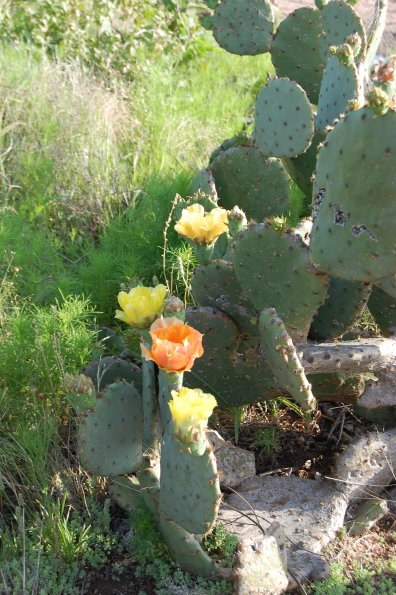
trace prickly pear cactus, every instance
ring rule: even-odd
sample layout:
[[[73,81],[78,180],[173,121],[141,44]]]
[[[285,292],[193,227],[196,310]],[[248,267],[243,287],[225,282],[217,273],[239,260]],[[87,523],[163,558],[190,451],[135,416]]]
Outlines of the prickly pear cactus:
[[[225,141],[211,155],[208,166],[196,174],[189,195],[173,209],[177,229],[193,247],[198,263],[191,286],[196,307],[186,310],[177,302],[135,304],[133,292],[121,294],[120,306],[132,314],[142,338],[142,371],[128,361],[112,357],[95,362],[84,370],[94,383],[88,387],[89,399],[80,401],[90,406],[80,417],[79,442],[81,461],[92,473],[112,477],[111,494],[127,511],[143,501],[152,512],[169,550],[183,569],[205,576],[222,575],[221,568],[202,549],[199,536],[209,531],[216,519],[221,496],[215,458],[206,440],[205,430],[216,400],[220,406],[240,406],[270,399],[286,392],[296,400],[308,418],[319,399],[354,402],[365,390],[363,372],[381,370],[396,360],[394,339],[343,341],[344,334],[353,326],[369,297],[368,308],[385,335],[395,336],[396,217],[396,101],[393,81],[368,80],[368,70],[385,25],[386,0],[379,0],[369,37],[351,4],[340,0],[316,0],[316,7],[298,9],[281,22],[275,35],[272,5],[266,0],[207,0],[202,21],[223,49],[239,55],[254,55],[270,51],[277,74],[260,89],[255,106],[253,138],[244,131]],[[290,186],[286,170],[305,195],[304,209],[312,205],[312,221],[298,221],[297,211],[291,216]],[[88,383],[78,379],[75,402]],[[146,288],[140,295],[160,295],[162,289]],[[128,322],[126,314],[118,311],[117,317]]]

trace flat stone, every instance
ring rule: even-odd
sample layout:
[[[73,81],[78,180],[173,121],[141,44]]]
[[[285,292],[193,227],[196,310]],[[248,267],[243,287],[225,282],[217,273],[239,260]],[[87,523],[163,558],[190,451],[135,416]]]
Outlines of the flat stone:
[[[282,593],[287,589],[289,582],[284,554],[282,553],[274,536],[271,535],[267,536],[262,535],[258,540],[246,539],[239,540],[238,549],[234,563],[234,595],[251,595],[255,594],[276,595]]]
[[[213,430],[207,430],[206,436],[214,452],[216,458],[218,471],[220,474],[220,483],[221,487],[226,489],[229,487],[235,489],[243,480],[256,475],[255,458],[253,453],[235,446],[224,440],[219,433]]]
[[[332,477],[337,480],[338,489],[343,492],[347,499],[351,502],[377,495],[394,480],[394,470],[396,466],[396,428],[383,432],[370,432],[352,441],[345,452],[341,454],[336,463]]]
[[[257,476],[248,479],[241,483],[236,494],[231,494],[226,497],[220,510],[219,519],[231,533],[237,535],[239,539],[258,541],[270,533],[275,522],[281,528],[281,532],[274,535],[279,545],[287,548],[288,556],[289,588],[296,586],[299,582],[322,579],[328,572],[328,565],[320,554],[335,536],[338,530],[343,526],[348,500],[338,489],[337,484],[325,479],[311,480],[290,476],[286,477],[272,476]]]

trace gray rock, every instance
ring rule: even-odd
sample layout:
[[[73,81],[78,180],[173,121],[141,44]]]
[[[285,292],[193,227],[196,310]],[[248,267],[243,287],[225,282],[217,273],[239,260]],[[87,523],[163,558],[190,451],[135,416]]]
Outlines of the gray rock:
[[[258,540],[246,539],[241,539],[238,545],[238,549],[234,564],[234,595],[251,595],[256,594],[273,595],[277,595],[284,592],[287,588],[289,583],[286,567],[285,558],[280,549],[274,536],[271,535],[267,536],[262,535]]]
[[[274,522],[283,530],[274,535],[278,544],[287,548],[288,554],[289,588],[307,580],[320,580],[327,574],[328,565],[320,555],[322,551],[335,536],[338,530],[343,526],[348,500],[337,488],[337,484],[325,479],[307,480],[295,477],[264,476],[248,478],[238,487],[238,494],[228,495],[223,502],[218,519],[225,524],[228,531],[235,534],[242,540],[260,541],[264,535],[273,532]]]
[[[340,455],[332,475],[338,485],[339,490],[343,492],[350,502],[377,495],[394,480],[394,470],[396,466],[396,428],[385,432],[371,432],[352,441],[345,452]]]
[[[218,471],[220,474],[220,483],[222,488],[230,487],[235,488],[244,480],[256,474],[255,459],[253,453],[237,447],[227,442],[215,430],[207,430],[206,436],[214,452],[216,458]]]

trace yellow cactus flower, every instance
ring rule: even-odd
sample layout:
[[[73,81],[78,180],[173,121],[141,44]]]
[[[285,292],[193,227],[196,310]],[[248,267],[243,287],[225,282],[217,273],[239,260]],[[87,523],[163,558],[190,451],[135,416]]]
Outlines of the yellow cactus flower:
[[[172,393],[173,400],[169,401],[169,405],[175,428],[175,433],[190,434],[192,429],[199,431],[205,430],[208,420],[217,404],[215,397],[210,394],[206,394],[200,389],[191,389],[183,387],[179,392],[173,390]]]
[[[122,310],[117,310],[115,317],[137,328],[143,329],[148,328],[151,324],[162,312],[167,291],[166,286],[160,284],[153,288],[151,287],[138,286],[130,290],[129,293],[122,291],[118,294],[118,301]]]
[[[205,431],[207,426],[208,420],[217,404],[216,400],[213,395],[203,393],[202,389],[190,389],[182,387],[180,391],[171,391],[173,400],[168,402],[174,424],[174,434],[182,446],[185,451],[194,456],[201,456],[205,451],[207,447],[207,443]]]
[[[182,215],[175,226],[175,230],[183,236],[200,245],[207,246],[213,244],[218,237],[223,233],[228,231],[228,225],[227,211],[221,208],[214,208],[212,211],[205,213],[203,205],[198,204],[194,204],[182,210]]]

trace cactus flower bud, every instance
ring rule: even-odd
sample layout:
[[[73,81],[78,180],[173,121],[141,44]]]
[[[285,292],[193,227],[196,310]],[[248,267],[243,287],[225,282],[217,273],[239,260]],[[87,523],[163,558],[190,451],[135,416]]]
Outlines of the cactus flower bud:
[[[118,302],[123,311],[117,310],[115,317],[137,328],[142,329],[148,328],[155,319],[162,313],[167,290],[166,286],[160,284],[153,288],[151,287],[138,286],[130,290],[129,293],[122,291],[118,294]]]
[[[234,208],[227,212],[228,216],[228,224],[230,235],[234,238],[247,227],[247,219],[245,213],[237,206],[232,207]]]
[[[383,115],[387,113],[391,105],[390,100],[386,92],[379,87],[375,87],[368,93],[368,106],[375,114],[379,116]]]
[[[206,214],[203,206],[199,204],[194,204],[183,210],[181,217],[175,226],[175,230],[183,236],[195,243],[202,246],[209,246],[213,244],[221,234],[228,231],[228,222],[226,210],[219,208],[215,208]]]
[[[71,393],[86,394],[90,395],[94,394],[94,388],[92,380],[87,376],[83,374],[73,376],[67,372],[64,377],[63,386],[65,393]]]
[[[185,314],[185,308],[184,304],[182,300],[175,296],[170,296],[165,299],[164,304],[164,317],[168,317],[172,316],[184,320]]]
[[[184,387],[178,392],[173,390],[171,394],[173,399],[169,401],[169,405],[174,425],[174,433],[176,437],[191,455],[201,456],[206,450],[206,442],[205,431],[207,427],[208,420],[217,404],[215,397],[210,394],[206,394],[200,389],[189,389]]]

